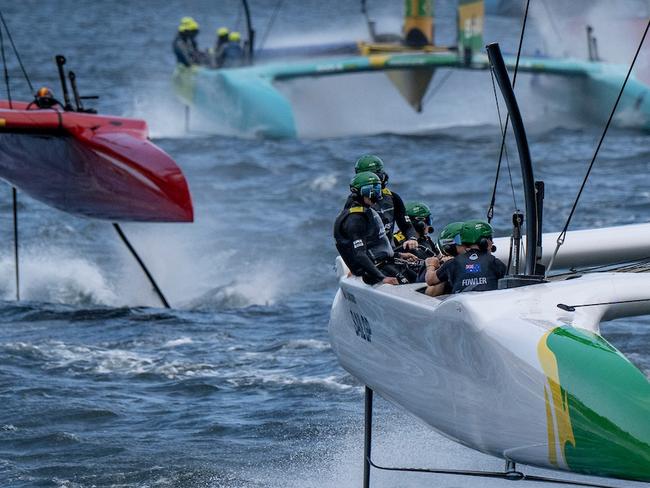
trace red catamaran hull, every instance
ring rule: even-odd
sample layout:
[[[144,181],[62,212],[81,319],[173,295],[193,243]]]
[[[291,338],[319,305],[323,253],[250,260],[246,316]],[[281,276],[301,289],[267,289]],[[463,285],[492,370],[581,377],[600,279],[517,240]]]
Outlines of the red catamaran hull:
[[[189,222],[193,221],[193,207],[187,183],[182,172],[170,156],[149,141],[147,125],[143,120],[64,111],[53,109],[28,109],[25,102],[13,102],[11,110],[6,101],[0,101],[0,176],[35,199],[67,212],[89,217],[114,221]]]

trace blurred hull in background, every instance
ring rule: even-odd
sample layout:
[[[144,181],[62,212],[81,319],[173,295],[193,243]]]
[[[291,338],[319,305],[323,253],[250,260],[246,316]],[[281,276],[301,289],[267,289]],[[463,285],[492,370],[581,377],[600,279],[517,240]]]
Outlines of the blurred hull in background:
[[[292,138],[302,134],[296,122],[295,106],[280,88],[284,82],[300,79],[313,83],[316,79],[329,76],[369,72],[410,74],[415,78],[421,73],[429,73],[441,68],[462,71],[486,71],[489,67],[486,56],[477,53],[467,64],[454,51],[438,52],[392,53],[340,58],[328,58],[310,62],[277,63],[248,67],[216,70],[195,66],[188,68],[178,65],[173,78],[176,93],[182,101],[208,119],[218,124],[227,132],[245,136],[280,138]],[[625,66],[608,63],[575,59],[557,59],[541,57],[521,57],[519,71],[560,80],[576,94],[563,101],[567,111],[592,122],[601,123],[609,116],[627,71]],[[650,87],[632,75],[617,110],[615,122],[619,126],[650,130]],[[406,102],[415,107],[428,98],[426,91],[419,86],[405,84],[418,88],[417,101],[408,93],[401,93]],[[542,85],[535,85],[537,80],[532,79],[531,89],[534,96],[549,97]],[[365,133],[367,123],[349,128],[351,134]],[[506,58],[507,67],[513,71],[516,59],[512,56]],[[312,110],[317,110],[319,99],[307,101]],[[300,107],[307,111],[310,107]]]

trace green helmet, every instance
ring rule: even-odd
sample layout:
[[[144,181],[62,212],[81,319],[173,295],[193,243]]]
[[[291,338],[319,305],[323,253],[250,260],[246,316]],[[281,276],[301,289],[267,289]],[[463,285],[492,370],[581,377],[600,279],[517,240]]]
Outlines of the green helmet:
[[[476,244],[484,238],[492,238],[493,234],[492,226],[486,222],[478,220],[465,221],[460,233],[460,239],[463,244]]]
[[[355,175],[350,182],[350,189],[353,194],[368,198],[373,202],[381,199],[382,195],[381,180],[376,174],[368,171],[362,172]]]
[[[444,254],[448,256],[452,256],[456,255],[456,245],[459,244],[460,237],[459,236],[464,224],[463,222],[453,222],[444,227],[439,236],[438,242],[438,246],[441,251]]]
[[[362,156],[356,161],[355,166],[355,173],[358,173],[368,171],[375,173],[380,178],[381,182],[385,185],[388,180],[388,177],[384,171],[384,164],[381,158],[377,156],[368,154]]]
[[[406,213],[411,219],[425,219],[431,215],[430,209],[426,204],[418,202],[409,202],[405,205]]]
[[[434,231],[432,224],[430,208],[425,204],[418,202],[410,202],[405,205],[406,214],[411,220],[412,224],[417,232],[423,236]]]

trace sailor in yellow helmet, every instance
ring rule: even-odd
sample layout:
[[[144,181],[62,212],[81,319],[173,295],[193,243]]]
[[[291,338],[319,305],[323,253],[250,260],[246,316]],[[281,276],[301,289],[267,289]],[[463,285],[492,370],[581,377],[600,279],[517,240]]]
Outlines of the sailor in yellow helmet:
[[[195,22],[193,18],[188,16],[186,16],[181,18],[181,20],[179,24],[179,31],[182,31],[186,30],[189,25],[193,22]]]
[[[228,28],[222,26],[217,29],[216,33],[217,35],[216,46],[217,52],[221,46],[228,42],[230,32]]]
[[[217,67],[238,67],[245,64],[244,53],[241,43],[241,36],[239,32],[235,31],[229,33],[228,38],[228,42],[223,44],[217,56]]]
[[[178,29],[178,33],[173,42],[173,50],[177,58],[177,62],[186,66],[190,66],[193,64],[200,64],[204,61],[205,55],[198,48],[196,38],[199,32],[199,25],[197,21],[191,17],[187,16],[181,19]]]
[[[222,52],[226,45],[227,45],[230,31],[227,27],[221,26],[216,31],[216,39],[215,43],[213,47],[209,49],[210,64],[213,69],[219,67]]]

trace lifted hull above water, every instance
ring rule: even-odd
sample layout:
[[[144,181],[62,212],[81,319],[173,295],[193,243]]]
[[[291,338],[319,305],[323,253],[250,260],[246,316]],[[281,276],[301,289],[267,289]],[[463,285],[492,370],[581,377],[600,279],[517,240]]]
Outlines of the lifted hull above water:
[[[0,176],[35,199],[63,211],[83,216],[114,221],[167,222],[192,222],[193,208],[188,186],[183,173],[170,156],[149,141],[146,123],[141,120],[46,109],[27,109],[27,104],[15,101],[11,110],[6,102],[0,102]]]

